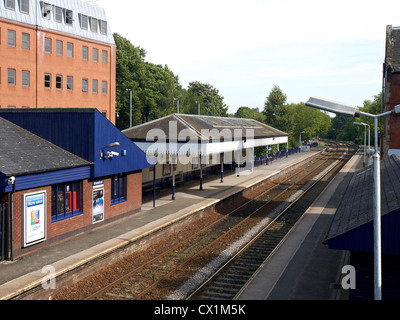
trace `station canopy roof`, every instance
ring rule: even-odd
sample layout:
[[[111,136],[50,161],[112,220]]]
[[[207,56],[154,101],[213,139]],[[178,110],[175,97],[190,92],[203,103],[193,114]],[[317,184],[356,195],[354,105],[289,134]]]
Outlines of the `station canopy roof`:
[[[288,134],[253,119],[248,119],[197,115],[177,114],[172,114],[162,118],[139,125],[123,131],[124,134],[130,139],[140,148],[149,155],[157,153],[160,154],[174,154],[201,155],[214,154],[241,150],[254,147],[281,144],[286,144],[288,141]]]

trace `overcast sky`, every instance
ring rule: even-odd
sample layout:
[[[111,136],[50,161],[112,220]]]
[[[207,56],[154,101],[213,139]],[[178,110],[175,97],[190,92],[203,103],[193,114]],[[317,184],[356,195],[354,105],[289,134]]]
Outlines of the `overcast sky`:
[[[241,106],[263,109],[265,100],[275,83],[287,94],[289,103],[306,102],[310,96],[321,96],[361,107],[364,100],[370,99],[381,91],[382,77],[382,68],[385,52],[386,25],[400,26],[400,0],[339,0],[333,1],[309,0],[200,0],[99,0],[97,4],[105,9],[112,31],[116,32],[147,51],[146,61],[167,66],[179,77],[181,85],[186,89],[190,81],[198,81],[211,84],[219,90],[229,108],[229,113],[234,113]]]

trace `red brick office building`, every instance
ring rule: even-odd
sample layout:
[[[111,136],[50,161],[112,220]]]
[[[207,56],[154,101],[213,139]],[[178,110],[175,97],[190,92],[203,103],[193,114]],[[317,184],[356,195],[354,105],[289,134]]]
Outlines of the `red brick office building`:
[[[115,125],[115,106],[116,48],[111,30],[106,17],[104,9],[76,0],[64,0],[60,1],[52,0],[41,1],[37,0],[5,0],[0,2],[0,108],[96,108]]]

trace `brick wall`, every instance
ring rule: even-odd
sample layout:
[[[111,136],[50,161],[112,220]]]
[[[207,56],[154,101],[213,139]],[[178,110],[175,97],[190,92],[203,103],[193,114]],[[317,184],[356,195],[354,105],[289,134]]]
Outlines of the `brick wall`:
[[[384,134],[382,142],[382,148],[383,158],[387,155],[389,149],[400,149],[400,116],[388,116],[384,118],[385,127],[384,125]],[[396,73],[388,74],[387,87],[385,93],[386,94],[385,101],[385,111],[393,110],[396,105],[400,104],[400,74]]]
[[[0,22],[0,108],[14,107],[19,108],[97,108],[100,112],[105,113],[108,119],[115,124],[115,92],[116,70],[116,47],[64,34],[49,31],[39,30],[29,26],[2,20]],[[7,80],[7,69],[12,69],[16,71],[16,85],[8,85]],[[8,29],[16,33],[16,41],[15,46],[9,46],[7,40]],[[22,86],[22,71],[29,71],[29,86]],[[29,34],[29,49],[22,48],[22,34]],[[51,40],[51,53],[44,52],[46,38]],[[67,57],[67,43],[73,44],[73,57]],[[46,88],[44,84],[45,73],[50,75],[50,88]],[[67,77],[73,77],[73,89],[67,89]],[[88,92],[83,92],[82,79],[88,79]],[[57,54],[56,47],[57,40],[62,44],[62,55]],[[62,77],[61,87],[57,89],[56,80],[57,75]],[[88,48],[88,59],[83,59],[83,47]],[[107,93],[102,92],[102,81],[107,83]],[[102,57],[103,51],[107,53],[107,62],[103,64]],[[93,92],[93,80],[97,80],[97,92]],[[97,63],[93,58],[93,49],[97,49]]]

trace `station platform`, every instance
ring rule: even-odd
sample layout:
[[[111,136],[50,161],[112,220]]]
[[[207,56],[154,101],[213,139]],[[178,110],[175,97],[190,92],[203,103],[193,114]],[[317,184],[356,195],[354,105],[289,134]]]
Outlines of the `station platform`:
[[[0,262],[0,300],[10,299],[31,289],[41,284],[46,275],[42,271],[42,267],[50,265],[55,268],[57,276],[72,270],[90,261],[124,246],[161,229],[200,210],[253,185],[317,154],[321,150],[311,150],[313,151],[293,154],[286,158],[277,159],[269,165],[262,165],[255,167],[251,173],[242,172],[239,178],[235,173],[225,174],[223,183],[221,183],[219,175],[208,176],[203,183],[203,190],[199,191],[199,181],[185,184],[176,188],[176,200],[171,200],[171,190],[165,190],[157,196],[156,207],[153,208],[153,198],[143,198],[142,210],[138,213],[78,235],[74,237],[38,250],[15,261]]]
[[[338,175],[334,178],[297,223],[290,233],[270,257],[266,259],[253,276],[236,296],[234,300],[348,300],[348,290],[344,290],[341,285],[342,267],[348,264],[349,258],[347,251],[328,249],[328,246],[323,244],[333,218],[351,178],[350,174],[363,168],[363,156],[358,152],[342,169]]]

